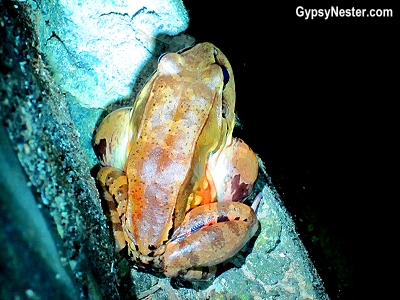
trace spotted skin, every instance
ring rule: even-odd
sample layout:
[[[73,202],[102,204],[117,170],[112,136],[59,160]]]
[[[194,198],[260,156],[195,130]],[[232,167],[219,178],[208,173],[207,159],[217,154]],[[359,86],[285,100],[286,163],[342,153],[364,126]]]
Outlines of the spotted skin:
[[[252,209],[241,203],[250,193],[258,172],[258,164],[256,156],[242,140],[231,137],[235,122],[235,92],[233,71],[227,59],[220,50],[210,43],[202,43],[186,51],[167,54],[160,58],[157,70],[136,98],[133,108],[124,108],[114,111],[105,118],[96,131],[94,139],[94,149],[102,166],[97,176],[115,236],[117,251],[127,246],[128,252],[136,266],[161,272],[170,277],[182,277],[189,280],[206,279],[215,269],[215,265],[234,256],[254,234],[258,227],[258,222]]]

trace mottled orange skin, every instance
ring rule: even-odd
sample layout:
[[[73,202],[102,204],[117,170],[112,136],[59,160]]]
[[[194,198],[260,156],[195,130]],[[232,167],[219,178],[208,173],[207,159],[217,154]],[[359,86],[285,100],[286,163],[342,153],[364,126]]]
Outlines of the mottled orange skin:
[[[118,247],[123,248],[126,242],[134,260],[143,265],[150,264],[153,269],[159,269],[170,277],[182,276],[188,279],[200,279],[193,268],[213,266],[234,256],[254,234],[259,225],[253,209],[239,202],[249,195],[258,172],[257,157],[243,141],[231,138],[235,121],[234,108],[235,102],[234,79],[230,64],[220,50],[210,43],[202,43],[182,53],[165,54],[160,60],[157,70],[138,96],[133,109],[125,108],[112,113],[105,119],[97,130],[94,142],[95,151],[104,167],[99,171],[97,178],[104,190],[103,197],[109,204]]]

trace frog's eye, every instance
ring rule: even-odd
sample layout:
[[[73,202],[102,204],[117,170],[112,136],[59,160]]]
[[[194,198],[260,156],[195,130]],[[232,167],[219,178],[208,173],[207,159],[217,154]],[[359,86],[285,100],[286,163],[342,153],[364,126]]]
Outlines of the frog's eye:
[[[226,85],[229,81],[229,74],[227,70],[224,66],[220,65],[223,75],[224,85]]]
[[[217,56],[218,56],[218,50],[216,49],[214,49],[214,57],[216,62],[221,68],[223,74],[224,86],[229,82],[229,73],[224,65],[222,65]]]
[[[167,54],[168,54],[168,52],[164,52],[166,53],[161,54],[158,59],[158,62],[160,62],[163,57]]]

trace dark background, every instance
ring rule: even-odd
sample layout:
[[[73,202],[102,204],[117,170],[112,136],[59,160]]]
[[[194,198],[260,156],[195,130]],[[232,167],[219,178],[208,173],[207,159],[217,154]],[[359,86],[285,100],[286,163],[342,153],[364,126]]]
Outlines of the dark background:
[[[236,109],[243,127],[235,134],[244,139],[259,155],[265,163],[266,170],[295,222],[301,238],[324,283],[327,292],[331,299],[360,299],[362,293],[369,293],[370,288],[377,285],[377,273],[373,271],[376,265],[387,264],[378,253],[387,242],[382,236],[388,226],[390,208],[386,203],[394,198],[385,194],[394,181],[397,170],[398,110],[395,104],[398,100],[398,70],[393,60],[399,55],[394,43],[398,37],[398,20],[394,6],[354,7],[359,8],[393,8],[394,18],[338,18],[306,20],[296,16],[296,6],[265,4],[257,9],[257,2],[207,1],[184,1],[191,20],[187,33],[195,37],[197,42],[211,42],[221,49],[231,62],[235,76],[237,96]],[[306,8],[330,8],[309,6],[302,5]],[[344,9],[353,7],[338,6]]]

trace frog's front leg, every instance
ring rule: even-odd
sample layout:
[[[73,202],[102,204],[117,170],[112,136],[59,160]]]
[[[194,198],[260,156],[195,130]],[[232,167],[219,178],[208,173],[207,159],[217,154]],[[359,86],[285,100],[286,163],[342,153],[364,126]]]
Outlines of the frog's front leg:
[[[95,178],[101,187],[103,203],[106,207],[105,209],[106,213],[109,217],[109,219],[112,223],[112,228],[115,240],[115,248],[118,252],[125,247],[125,236],[123,230],[125,219],[125,214],[127,206],[127,197],[128,187],[127,178],[124,172],[114,167],[102,167]]]
[[[164,255],[164,272],[166,276],[173,277],[180,276],[189,280],[194,278],[188,278],[188,270],[192,268],[214,266],[225,261],[237,254],[256,232],[259,225],[254,210],[250,207],[241,203],[235,202],[220,202],[207,204],[193,209],[186,215],[184,221],[174,233],[166,248]]]
[[[132,137],[132,126],[130,126],[130,122],[132,111],[132,107],[124,107],[126,108],[121,108],[112,112],[106,116],[96,131],[93,143],[93,149],[102,166],[112,166],[123,171],[129,152],[129,143]]]

